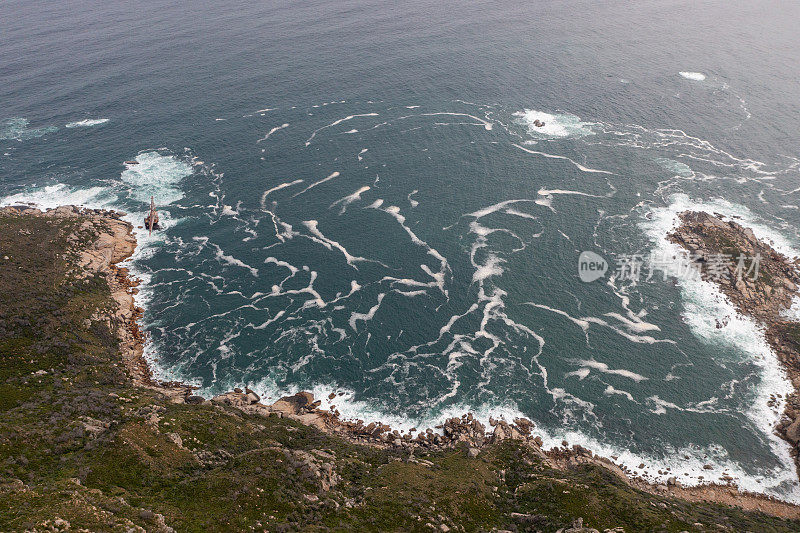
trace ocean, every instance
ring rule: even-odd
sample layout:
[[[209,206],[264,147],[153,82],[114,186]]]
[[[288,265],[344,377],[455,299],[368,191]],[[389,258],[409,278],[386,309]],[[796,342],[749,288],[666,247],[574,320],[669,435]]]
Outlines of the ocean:
[[[147,354],[158,377],[192,382],[205,397],[246,385],[268,399],[307,389],[349,418],[388,423],[402,429],[432,427],[447,417],[472,412],[479,418],[526,416],[549,446],[581,444],[656,482],[675,474],[685,485],[716,481],[729,474],[743,488],[800,503],[800,486],[788,446],[773,433],[791,386],[755,322],[740,316],[712,284],[675,275],[630,277],[620,267],[626,259],[676,253],[666,237],[684,209],[703,209],[735,218],[789,256],[800,255],[799,202],[800,46],[794,26],[800,6],[783,2],[473,2],[457,3],[338,1],[240,3],[225,1],[190,6],[167,2],[4,2],[0,19],[0,190],[2,204],[75,205],[121,209],[139,227],[153,195],[165,228],[150,235],[138,227],[139,248],[129,265],[144,282],[138,297],[149,338]],[[582,282],[578,258],[588,250],[608,263],[603,277]]]

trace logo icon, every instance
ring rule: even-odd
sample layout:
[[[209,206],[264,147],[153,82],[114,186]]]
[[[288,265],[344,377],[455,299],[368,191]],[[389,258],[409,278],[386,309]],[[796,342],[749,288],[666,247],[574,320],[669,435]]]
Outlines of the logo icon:
[[[591,282],[603,277],[608,268],[608,264],[603,257],[591,251],[585,251],[580,254],[578,262],[578,274],[582,282]]]

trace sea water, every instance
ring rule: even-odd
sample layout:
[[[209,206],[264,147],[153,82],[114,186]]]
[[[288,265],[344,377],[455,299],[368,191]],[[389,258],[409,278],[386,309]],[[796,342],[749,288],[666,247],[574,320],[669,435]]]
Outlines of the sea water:
[[[206,397],[246,384],[268,400],[307,389],[349,418],[382,421],[401,429],[432,427],[445,418],[472,411],[478,418],[527,416],[549,446],[579,443],[654,481],[676,474],[687,485],[731,476],[746,489],[800,502],[800,489],[788,446],[773,434],[789,384],[757,323],[737,313],[711,283],[658,276],[635,283],[614,270],[621,257],[676,251],[666,238],[681,211],[700,208],[735,219],[791,257],[800,251],[798,225],[800,107],[793,6],[752,7],[716,2],[686,9],[650,1],[622,7],[583,2],[556,5],[478,1],[455,11],[443,5],[321,1],[300,5],[220,3],[189,8],[164,2],[31,6],[23,1],[7,3],[0,39],[7,61],[0,67],[0,192],[3,204],[78,205],[118,208],[138,227],[154,196],[164,229],[150,235],[140,226],[132,270],[144,281],[138,298],[149,340],[146,353],[158,377],[193,382]],[[609,262],[609,272],[589,284],[579,280],[578,256],[590,250]],[[770,27],[769,44],[758,29]]]

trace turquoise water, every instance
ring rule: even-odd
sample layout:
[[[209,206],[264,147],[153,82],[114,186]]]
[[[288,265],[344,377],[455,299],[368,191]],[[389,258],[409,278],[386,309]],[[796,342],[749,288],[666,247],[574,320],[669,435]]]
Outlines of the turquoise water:
[[[246,384],[269,398],[301,389],[345,393],[332,401],[345,416],[388,422],[402,428],[433,426],[444,417],[464,413],[530,417],[550,444],[581,443],[657,480],[667,466],[689,484],[730,474],[746,488],[797,500],[800,491],[788,448],[771,432],[782,408],[766,406],[770,396],[791,390],[756,325],[738,316],[710,285],[673,279],[634,283],[613,276],[620,255],[672,251],[665,239],[679,211],[697,207],[736,217],[790,255],[799,250],[797,128],[800,121],[795,40],[788,6],[755,12],[725,3],[697,8],[689,20],[681,3],[599,8],[589,3],[531,6],[474,2],[455,14],[420,4],[400,8],[378,3],[325,3],[279,6],[218,4],[194,11],[151,2],[134,10],[123,4],[68,4],[36,10],[20,2],[0,34],[7,60],[0,70],[0,190],[4,203],[80,204],[121,208],[139,225],[152,194],[159,204],[165,229],[151,237],[139,230],[140,248],[131,265],[146,283],[140,297],[150,341],[148,352],[160,377],[194,382],[206,396]],[[584,249],[600,254],[613,265],[603,279],[587,284],[578,280],[577,259]],[[767,24],[772,34],[767,47],[758,33]]]

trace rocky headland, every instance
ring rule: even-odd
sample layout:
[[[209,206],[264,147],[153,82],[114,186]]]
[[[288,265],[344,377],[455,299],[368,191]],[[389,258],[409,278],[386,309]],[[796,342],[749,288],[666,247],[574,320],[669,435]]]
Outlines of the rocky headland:
[[[445,421],[440,427],[405,433],[379,423],[343,420],[336,411],[324,411],[310,392],[300,392],[266,405],[252,389],[237,389],[210,399],[195,395],[192,386],[155,380],[142,354],[145,338],[137,323],[143,311],[135,303],[138,283],[122,264],[136,250],[132,229],[119,212],[63,207],[45,212],[21,206],[0,209],[0,411],[0,529],[7,531],[158,531],[189,530],[328,531],[332,530],[463,531],[558,531],[575,533],[634,531],[795,531],[800,529],[800,508],[764,496],[739,492],[733,484],[684,487],[673,477],[666,485],[652,485],[609,460],[575,444],[545,450],[532,422],[522,418],[510,421],[491,419],[489,429],[469,414]]]
[[[668,236],[671,241],[681,246],[696,259],[701,267],[713,263],[724,266],[723,270],[710,273],[708,269],[699,268],[703,278],[715,283],[741,314],[751,317],[763,326],[767,340],[785,369],[795,390],[785,401],[784,418],[777,428],[778,433],[791,445],[796,464],[800,469],[800,322],[787,318],[786,313],[792,306],[800,285],[799,259],[786,257],[756,237],[752,230],[741,225],[734,220],[726,220],[721,215],[688,211],[680,214],[680,226]],[[740,256],[745,259],[745,269],[738,271]],[[756,257],[758,269],[748,272]]]

